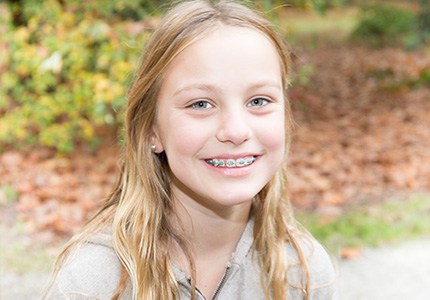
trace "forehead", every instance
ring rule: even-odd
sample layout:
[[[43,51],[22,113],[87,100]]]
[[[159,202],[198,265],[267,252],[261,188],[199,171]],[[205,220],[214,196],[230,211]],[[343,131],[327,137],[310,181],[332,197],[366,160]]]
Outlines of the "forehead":
[[[241,77],[251,80],[250,73],[257,77],[270,77],[271,80],[281,81],[282,74],[281,69],[280,57],[274,43],[264,34],[256,29],[243,27],[220,25],[201,36],[190,44],[177,55],[170,63],[166,69],[164,79],[167,81],[172,78],[176,79],[177,83],[183,82],[190,78],[220,81],[234,79]]]
[[[183,50],[178,53],[177,58],[187,55],[191,52],[195,55],[198,51],[202,55],[210,55],[223,50],[232,54],[237,53],[241,56],[253,52],[256,50],[267,50],[272,51],[272,54],[279,56],[273,42],[268,37],[266,34],[255,28],[227,25],[219,23],[212,28],[205,30],[196,36]]]

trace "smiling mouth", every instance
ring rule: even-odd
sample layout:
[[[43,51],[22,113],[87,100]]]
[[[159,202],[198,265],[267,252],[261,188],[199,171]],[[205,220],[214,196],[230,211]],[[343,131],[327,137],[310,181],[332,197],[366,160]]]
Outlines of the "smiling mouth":
[[[256,159],[256,157],[252,156],[248,157],[247,157],[236,159],[210,159],[206,160],[207,163],[215,167],[226,168],[235,168],[244,167],[252,164]]]

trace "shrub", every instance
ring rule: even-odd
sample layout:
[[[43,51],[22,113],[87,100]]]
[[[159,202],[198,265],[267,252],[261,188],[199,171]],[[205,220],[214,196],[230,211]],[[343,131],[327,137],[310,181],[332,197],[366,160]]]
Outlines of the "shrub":
[[[244,0],[244,2],[249,2],[255,5],[264,11],[269,12],[278,9],[282,7],[291,7],[309,10],[314,10],[322,14],[324,14],[328,9],[338,7],[343,7],[347,5],[350,0],[287,0],[289,1],[281,0],[264,0],[254,1]]]
[[[421,0],[419,1],[420,5],[420,12],[418,16],[419,29],[420,35],[421,40],[423,43],[430,42],[430,0]]]
[[[0,25],[1,33],[0,48],[4,55],[0,59],[0,70],[6,70],[0,74],[0,144],[36,144],[52,147],[62,152],[70,152],[78,141],[93,143],[98,139],[94,131],[100,126],[108,126],[115,127],[121,124],[121,110],[125,102],[125,90],[130,79],[141,48],[148,35],[144,22],[134,22],[101,18],[91,9],[85,10],[76,6],[63,7],[56,1],[47,1],[40,2],[39,12],[33,7],[33,12],[24,18],[26,24],[14,28],[13,13],[5,14],[4,23]],[[2,6],[3,12],[8,11]]]
[[[352,33],[352,38],[358,40],[367,42],[374,46],[395,45],[413,46],[414,41],[418,42],[417,37],[417,18],[414,12],[407,10],[394,7],[382,6],[370,6],[362,8],[362,13],[357,26]]]

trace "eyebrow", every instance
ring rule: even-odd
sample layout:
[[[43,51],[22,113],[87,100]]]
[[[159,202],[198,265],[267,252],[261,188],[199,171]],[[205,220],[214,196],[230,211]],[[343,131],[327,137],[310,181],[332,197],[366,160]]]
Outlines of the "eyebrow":
[[[189,85],[185,85],[176,90],[173,94],[173,96],[175,96],[184,92],[191,90],[198,90],[209,91],[213,91],[217,89],[212,85],[206,84],[191,84]]]
[[[271,87],[271,88],[282,89],[282,82],[272,81],[274,80],[270,80],[266,81],[261,81],[254,84],[249,88],[251,89],[255,89]]]
[[[198,84],[193,84],[185,85],[177,89],[173,94],[173,96],[175,96],[182,93],[190,90],[194,90],[211,91],[211,92],[219,90],[220,89],[215,86],[210,84],[200,83],[196,83]],[[264,81],[259,81],[253,84],[249,87],[248,86],[248,90],[255,90],[257,89],[270,87],[271,88],[281,89],[282,91],[282,84],[281,82],[277,82],[273,80],[268,80],[266,81],[262,80]]]

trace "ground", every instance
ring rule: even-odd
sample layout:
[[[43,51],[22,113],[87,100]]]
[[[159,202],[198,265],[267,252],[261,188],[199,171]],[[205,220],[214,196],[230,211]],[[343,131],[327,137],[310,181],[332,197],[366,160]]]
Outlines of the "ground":
[[[371,248],[365,249],[362,256],[358,259],[341,261],[339,264],[339,279],[340,299],[351,300],[363,300],[380,299],[401,300],[405,299],[422,300],[427,300],[430,293],[429,279],[430,275],[430,240],[427,238],[379,248]]]

